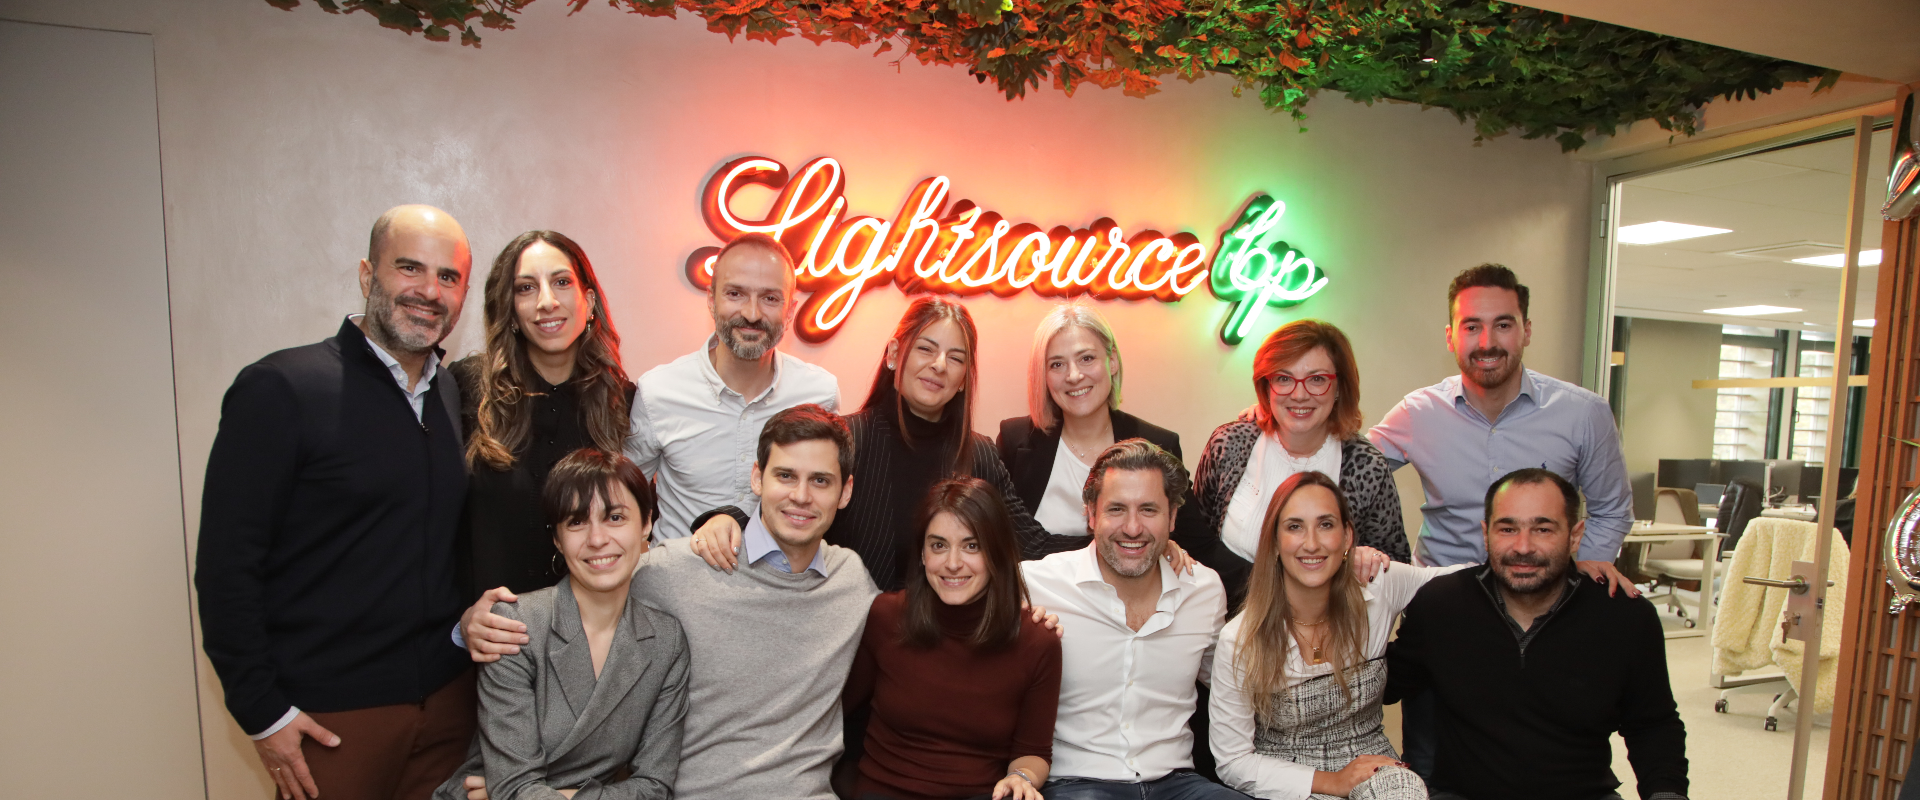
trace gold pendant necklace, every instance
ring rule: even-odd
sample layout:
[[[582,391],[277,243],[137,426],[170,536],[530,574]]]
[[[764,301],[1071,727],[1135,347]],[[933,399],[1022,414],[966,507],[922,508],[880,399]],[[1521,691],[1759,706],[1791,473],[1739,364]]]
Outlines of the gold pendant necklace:
[[[1311,645],[1311,660],[1307,663],[1318,663],[1322,661],[1322,647],[1324,643],[1324,638],[1320,644]],[[1302,622],[1289,616],[1289,622],[1296,626],[1307,628],[1312,628],[1325,624],[1326,620],[1323,616],[1321,620],[1310,623]],[[1295,639],[1304,646],[1306,644],[1296,632]]]

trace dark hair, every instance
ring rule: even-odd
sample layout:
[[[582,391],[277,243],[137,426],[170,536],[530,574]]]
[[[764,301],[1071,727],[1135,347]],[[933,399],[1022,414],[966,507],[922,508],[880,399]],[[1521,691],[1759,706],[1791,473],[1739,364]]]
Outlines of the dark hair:
[[[629,431],[630,420],[626,386],[631,383],[622,366],[619,351],[620,338],[613,325],[600,284],[582,247],[568,237],[554,231],[536,230],[517,235],[497,256],[484,286],[485,350],[480,356],[475,425],[465,450],[471,467],[484,463],[497,470],[509,469],[530,435],[532,409],[527,400],[535,373],[524,334],[517,331],[514,292],[520,256],[536,242],[552,245],[569,259],[581,290],[588,293],[591,316],[576,341],[575,373],[569,382],[578,387],[580,412],[584,429],[595,447],[612,452],[620,450]]]
[[[1560,475],[1545,468],[1531,467],[1512,471],[1496,480],[1488,489],[1485,496],[1483,519],[1490,523],[1494,518],[1494,503],[1496,494],[1508,485],[1530,485],[1550,483],[1559,489],[1565,502],[1565,524],[1570,527],[1579,520],[1580,499],[1576,486]]]
[[[541,494],[542,506],[548,521],[556,533],[561,526],[590,519],[593,499],[599,498],[604,504],[612,504],[611,488],[616,484],[624,485],[632,494],[637,504],[635,513],[643,523],[651,524],[658,516],[657,500],[651,484],[639,468],[624,456],[593,448],[582,448],[571,453],[559,461],[549,473]]]
[[[921,567],[921,576],[907,578],[902,638],[909,647],[930,648],[938,644],[943,635],[934,610],[941,601],[924,576],[926,537],[932,521],[942,513],[950,514],[978,540],[988,570],[982,596],[975,601],[986,604],[980,622],[966,642],[975,647],[995,648],[1009,646],[1018,640],[1021,626],[1021,606],[1028,596],[1019,566],[1021,553],[1013,532],[1013,523],[1005,502],[993,485],[972,476],[942,480],[934,485],[917,510],[912,530],[920,534],[915,550],[920,554],[908,563]]]
[[[1282,368],[1293,363],[1315,348],[1325,349],[1335,369],[1335,397],[1329,420],[1329,429],[1335,439],[1344,441],[1359,433],[1364,420],[1360,408],[1360,386],[1358,370],[1350,342],[1340,329],[1326,321],[1302,319],[1290,322],[1277,329],[1260,345],[1253,362],[1253,383],[1256,391],[1255,420],[1264,433],[1274,434],[1279,426],[1271,407],[1269,388],[1271,378]]]
[[[952,321],[960,328],[968,354],[962,387],[944,408],[939,424],[942,442],[953,448],[951,468],[947,474],[971,474],[973,449],[970,441],[973,391],[976,384],[978,332],[965,307],[951,300],[923,294],[913,300],[903,315],[890,341],[895,345],[898,360],[904,364],[911,345],[924,330],[942,320]],[[903,421],[909,412],[896,387],[897,373],[882,358],[862,410],[876,410],[892,414],[901,437],[911,450],[915,444]]]
[[[717,276],[718,262],[728,253],[739,248],[756,248],[775,254],[786,269],[787,280],[795,279],[795,262],[790,251],[777,239],[765,233],[757,232],[749,232],[727,242],[714,257],[715,273],[709,283],[708,291],[711,296],[718,291],[719,282]],[[785,301],[789,307],[794,303],[794,299],[790,295]]]
[[[842,481],[853,474],[855,462],[854,444],[849,427],[844,418],[816,404],[808,403],[794,406],[777,413],[767,421],[758,439],[756,465],[762,469],[766,467],[771,448],[775,444],[784,446],[803,441],[826,440],[833,442],[838,450],[838,464]]]
[[[1451,322],[1455,308],[1454,303],[1459,294],[1468,288],[1487,287],[1505,289],[1516,293],[1523,321],[1528,319],[1530,293],[1528,287],[1519,283],[1514,273],[1502,264],[1485,263],[1460,272],[1451,282],[1448,294],[1448,317]]]
[[[1158,471],[1162,476],[1164,489],[1169,501],[1168,513],[1172,514],[1183,504],[1190,485],[1189,473],[1181,461],[1170,453],[1145,439],[1137,437],[1117,442],[1101,452],[1092,466],[1083,489],[1083,502],[1089,506],[1096,503],[1103,488],[1106,474],[1111,470],[1134,471]]]

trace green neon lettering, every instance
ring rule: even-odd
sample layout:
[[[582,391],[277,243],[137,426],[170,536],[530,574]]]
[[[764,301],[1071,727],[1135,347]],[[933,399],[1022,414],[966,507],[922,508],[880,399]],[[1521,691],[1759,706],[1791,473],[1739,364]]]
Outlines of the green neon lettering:
[[[1250,333],[1261,309],[1269,306],[1281,308],[1297,305],[1316,294],[1328,284],[1328,278],[1315,262],[1273,235],[1286,209],[1285,203],[1263,194],[1250,200],[1234,225],[1224,234],[1210,272],[1210,284],[1216,296],[1233,304],[1219,331],[1222,341],[1230,345],[1237,345]]]

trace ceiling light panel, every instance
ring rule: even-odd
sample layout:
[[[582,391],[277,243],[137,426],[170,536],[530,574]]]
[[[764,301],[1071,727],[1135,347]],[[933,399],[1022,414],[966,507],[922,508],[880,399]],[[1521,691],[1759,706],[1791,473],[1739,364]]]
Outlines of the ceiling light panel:
[[[1753,305],[1712,309],[1706,309],[1701,313],[1737,316],[1752,316],[1801,312],[1803,309],[1766,305]]]
[[[1792,263],[1796,263],[1837,269],[1843,267],[1846,255],[1842,252],[1828,255],[1812,257],[1792,259]],[[1859,266],[1876,266],[1880,264],[1882,259],[1882,251],[1878,249],[1859,251]]]
[[[1618,241],[1623,244],[1645,245],[1670,242],[1728,233],[1730,229],[1717,228],[1665,221],[1657,221],[1619,227],[1617,231]]]

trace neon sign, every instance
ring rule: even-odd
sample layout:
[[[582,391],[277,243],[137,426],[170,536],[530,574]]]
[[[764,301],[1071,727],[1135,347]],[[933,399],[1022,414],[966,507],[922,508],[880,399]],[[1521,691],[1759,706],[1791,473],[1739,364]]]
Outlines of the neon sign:
[[[1260,310],[1266,306],[1285,307],[1296,305],[1315,295],[1328,284],[1328,279],[1315,263],[1273,235],[1279,219],[1285,212],[1286,204],[1266,195],[1258,195],[1249,202],[1235,223],[1222,236],[1222,242],[1211,271],[1211,285],[1215,296],[1235,304],[1221,326],[1220,337],[1225,344],[1234,345],[1244,340]]]
[[[1081,228],[1015,223],[968,200],[950,200],[951,183],[944,175],[922,180],[907,195],[894,219],[848,215],[843,167],[829,156],[812,159],[794,171],[770,158],[751,156],[729,161],[713,174],[702,191],[700,209],[707,227],[724,242],[755,231],[780,240],[796,258],[797,287],[805,293],[794,327],[801,339],[818,343],[836,334],[865,291],[891,282],[907,293],[926,291],[967,296],[990,292],[1003,297],[1027,291],[1044,296],[1177,302],[1205,283],[1221,298],[1238,301],[1221,336],[1230,344],[1239,342],[1260,305],[1298,303],[1326,284],[1323,276],[1301,295],[1299,263],[1313,275],[1313,264],[1290,251],[1280,257],[1264,239],[1285,207],[1262,195],[1223,238],[1222,253],[1209,270],[1207,247],[1192,233],[1163,234],[1150,229],[1129,236],[1111,219],[1102,217]],[[761,185],[777,193],[764,217],[744,218],[732,209],[733,197],[746,185]],[[686,261],[686,277],[699,289],[709,288],[718,246],[698,248]]]

